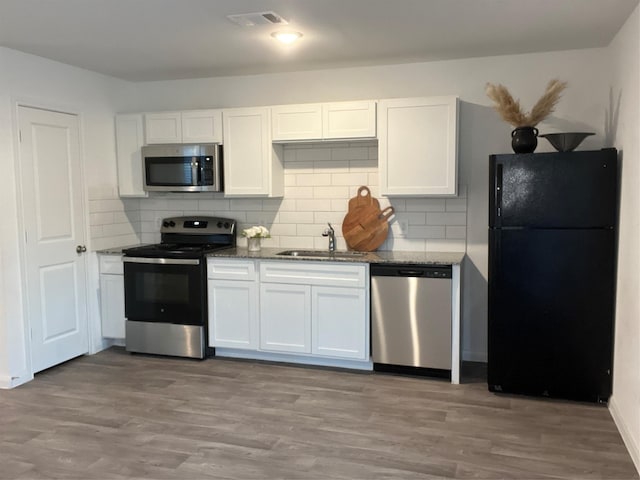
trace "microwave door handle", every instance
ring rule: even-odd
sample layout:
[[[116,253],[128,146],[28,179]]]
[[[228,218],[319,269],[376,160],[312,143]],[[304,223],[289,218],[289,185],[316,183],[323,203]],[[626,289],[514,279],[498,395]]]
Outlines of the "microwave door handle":
[[[191,164],[192,184],[193,186],[197,186],[199,185],[198,158],[196,157],[192,157]]]
[[[199,161],[199,180],[198,185],[200,185],[204,186],[205,184],[205,175],[206,161],[206,157],[202,157]]]

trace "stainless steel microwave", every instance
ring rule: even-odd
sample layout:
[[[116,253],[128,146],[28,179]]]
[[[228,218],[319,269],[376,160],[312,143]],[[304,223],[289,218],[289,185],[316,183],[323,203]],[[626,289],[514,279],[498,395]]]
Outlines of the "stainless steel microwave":
[[[142,147],[144,187],[145,191],[200,192],[223,192],[222,161],[222,147],[218,144],[172,144],[170,145],[154,145]]]

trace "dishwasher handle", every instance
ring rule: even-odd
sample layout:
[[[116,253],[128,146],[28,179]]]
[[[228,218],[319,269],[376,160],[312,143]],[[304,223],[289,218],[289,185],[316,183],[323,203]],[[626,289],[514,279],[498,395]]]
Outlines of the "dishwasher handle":
[[[403,277],[436,278],[452,278],[452,269],[451,265],[420,265],[386,264],[377,264],[371,266],[371,276]]]
[[[425,276],[425,271],[421,270],[407,270],[403,269],[401,270],[397,270],[397,276],[406,277],[418,277]]]

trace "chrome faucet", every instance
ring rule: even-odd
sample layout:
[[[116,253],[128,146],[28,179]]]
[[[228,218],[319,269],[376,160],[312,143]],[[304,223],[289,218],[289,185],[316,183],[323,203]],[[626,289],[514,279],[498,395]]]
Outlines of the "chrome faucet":
[[[325,231],[321,234],[324,236],[329,237],[329,252],[335,252],[336,248],[336,243],[335,232],[331,224],[329,222],[328,224],[328,228],[324,230]]]

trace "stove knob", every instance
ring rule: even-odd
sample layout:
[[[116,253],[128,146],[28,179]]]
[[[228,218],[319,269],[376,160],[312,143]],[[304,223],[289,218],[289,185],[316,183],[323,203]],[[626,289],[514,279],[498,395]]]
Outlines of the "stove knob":
[[[177,224],[173,221],[170,221],[169,224],[170,227],[173,227]]]
[[[224,228],[227,229],[230,227],[230,223],[229,222],[225,222],[224,224]]]
[[[218,228],[222,228],[223,224],[223,222],[219,221],[218,223],[217,221],[217,226]]]
[[[169,222],[165,221],[162,223],[163,228],[164,227],[169,227]]]

